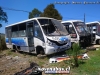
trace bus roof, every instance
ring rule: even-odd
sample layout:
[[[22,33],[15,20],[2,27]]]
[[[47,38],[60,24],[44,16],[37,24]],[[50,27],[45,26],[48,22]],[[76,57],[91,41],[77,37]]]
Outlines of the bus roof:
[[[86,23],[87,24],[96,23],[100,23],[100,21],[95,21]]]
[[[84,22],[81,20],[69,20],[65,21],[60,22],[62,23],[71,22]]]
[[[37,18],[33,18],[29,19],[19,22],[12,24],[11,24],[7,26],[4,27],[7,27],[12,26],[18,24],[26,22],[33,20],[40,19],[53,19],[55,18],[44,17],[35,17]],[[56,20],[57,19],[55,19],[55,20]]]

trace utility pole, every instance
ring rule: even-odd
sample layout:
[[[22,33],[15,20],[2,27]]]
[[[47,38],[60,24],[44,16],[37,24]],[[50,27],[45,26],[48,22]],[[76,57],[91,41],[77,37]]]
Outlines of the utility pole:
[[[84,14],[84,24],[85,22],[85,12]]]

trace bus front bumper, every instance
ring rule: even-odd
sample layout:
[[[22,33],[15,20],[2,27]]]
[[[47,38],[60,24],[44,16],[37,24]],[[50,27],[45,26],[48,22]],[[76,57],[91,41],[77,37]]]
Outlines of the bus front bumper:
[[[47,44],[45,54],[47,55],[59,52],[64,51],[70,48],[71,48],[71,44],[65,44],[67,45],[59,46],[48,46]]]

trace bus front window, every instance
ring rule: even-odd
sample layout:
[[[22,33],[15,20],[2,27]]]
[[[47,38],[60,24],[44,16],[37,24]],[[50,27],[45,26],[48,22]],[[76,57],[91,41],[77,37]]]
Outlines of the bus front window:
[[[58,21],[51,19],[38,19],[39,23],[40,23],[45,34],[49,36],[52,36],[59,35],[57,36],[62,35],[60,36],[64,35],[67,35],[67,32],[65,28],[64,30],[64,26]]]
[[[85,34],[87,32],[85,26],[84,22],[73,22],[73,23],[76,28],[76,29],[80,35],[83,34]]]

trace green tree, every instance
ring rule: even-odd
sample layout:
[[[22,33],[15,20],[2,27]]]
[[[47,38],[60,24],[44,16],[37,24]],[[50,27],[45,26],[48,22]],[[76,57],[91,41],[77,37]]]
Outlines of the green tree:
[[[6,12],[3,11],[1,7],[0,8],[0,29],[2,26],[1,22],[2,24],[3,20],[5,23],[8,22],[8,18]],[[0,36],[0,48],[1,50],[7,47],[4,46],[6,46],[5,43],[5,39],[1,37],[1,33]]]
[[[0,47],[0,51],[6,49],[7,49],[5,41],[5,36],[3,35],[1,36]]]
[[[35,8],[32,10],[33,11],[29,13],[29,19],[32,18],[37,17],[41,17],[39,16],[43,13],[42,12]]]
[[[8,22],[7,18],[8,19],[6,12],[3,11],[1,7],[0,8],[0,29],[2,26],[1,22],[4,22],[2,21],[7,22]]]
[[[44,10],[44,11],[41,15],[41,17],[47,17],[54,18],[60,20],[62,20],[62,16],[60,14],[57,9],[56,10],[54,4],[49,4]]]
[[[80,45],[78,44],[80,43],[74,43],[73,45],[72,43],[72,48],[70,48],[70,49],[66,51],[66,53],[71,59],[67,61],[64,61],[65,63],[70,65],[72,67],[78,67],[80,63],[83,63],[83,61],[81,61],[78,59],[78,55],[82,54]]]
[[[74,43],[72,46],[73,55],[74,63],[75,67],[78,67],[79,66],[78,57],[77,57],[80,53],[80,49],[81,49],[78,43]]]

